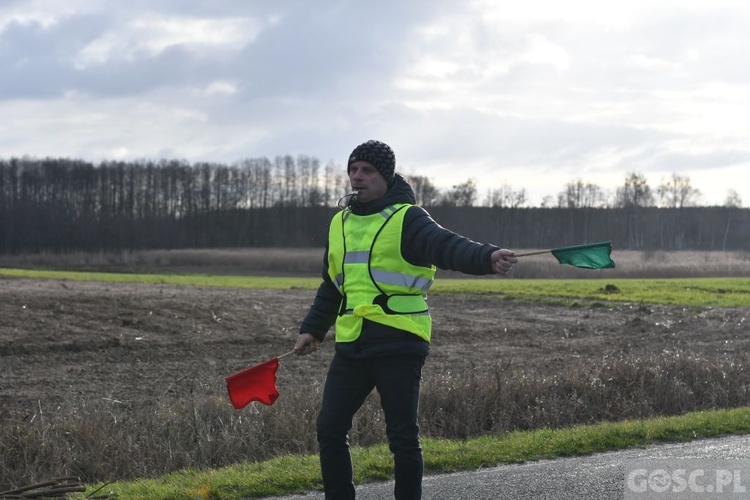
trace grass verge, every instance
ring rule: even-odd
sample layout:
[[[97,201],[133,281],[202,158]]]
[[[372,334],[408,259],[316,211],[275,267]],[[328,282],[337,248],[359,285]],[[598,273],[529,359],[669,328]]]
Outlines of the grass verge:
[[[498,279],[448,279],[436,280],[429,294],[496,294],[511,300],[516,300],[577,303],[583,301],[647,303],[669,304],[700,307],[750,307],[750,278],[681,278],[659,279],[528,279],[518,280]],[[141,274],[40,270],[0,268],[0,277],[16,278],[53,279],[216,287],[278,289],[307,289],[314,290],[320,285],[320,278],[186,274]]]
[[[461,440],[423,439],[426,473],[445,473],[510,463],[516,463],[640,447],[663,442],[676,442],[750,432],[750,407],[732,409],[696,412],[678,416],[580,426],[566,429],[543,429]],[[255,498],[321,489],[321,483],[317,457],[313,455],[285,456],[258,463],[245,463],[219,469],[200,471],[191,470],[170,474],[157,479],[149,479],[92,486],[86,494],[112,494],[118,498],[209,499],[226,499]],[[354,448],[355,479],[358,484],[374,481],[392,479],[392,458],[385,444],[366,448]],[[85,498],[81,495],[70,498]]]

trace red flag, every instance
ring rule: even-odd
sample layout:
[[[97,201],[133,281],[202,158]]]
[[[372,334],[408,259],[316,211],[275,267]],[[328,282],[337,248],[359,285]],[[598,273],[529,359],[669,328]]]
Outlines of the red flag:
[[[279,395],[278,391],[275,385],[276,379],[276,372],[279,365],[279,358],[275,357],[268,361],[245,369],[235,373],[225,378],[230,399],[235,409],[241,409],[248,405],[251,401],[258,401],[266,405],[271,405],[275,402]]]

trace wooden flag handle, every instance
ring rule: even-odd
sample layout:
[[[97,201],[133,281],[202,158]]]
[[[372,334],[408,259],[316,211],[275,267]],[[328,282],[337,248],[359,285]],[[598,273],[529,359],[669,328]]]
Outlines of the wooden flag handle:
[[[551,253],[551,250],[547,250],[535,251],[523,253],[515,254],[516,257],[522,257],[527,256],[538,255],[547,253]]]
[[[295,351],[293,350],[288,352],[287,352],[277,357],[279,359],[281,359],[294,353]]]

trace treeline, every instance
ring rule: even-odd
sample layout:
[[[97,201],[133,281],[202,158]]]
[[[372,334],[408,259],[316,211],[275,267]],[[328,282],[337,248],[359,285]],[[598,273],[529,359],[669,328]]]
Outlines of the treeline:
[[[101,252],[164,248],[269,247],[319,247],[325,244],[327,225],[339,197],[346,193],[348,184],[343,167],[330,164],[322,167],[316,158],[283,156],[270,160],[265,158],[249,159],[230,165],[176,161],[103,162],[95,165],[86,161],[62,159],[20,159],[0,160],[0,254],[83,251]],[[410,177],[420,203],[426,206],[437,221],[476,240],[498,243],[511,248],[544,248],[610,239],[619,249],[708,250],[750,250],[750,210],[736,207],[697,207],[659,208],[631,203],[615,208],[572,207],[528,208],[510,204],[481,208],[470,203],[476,194],[470,182],[442,194],[424,177]]]

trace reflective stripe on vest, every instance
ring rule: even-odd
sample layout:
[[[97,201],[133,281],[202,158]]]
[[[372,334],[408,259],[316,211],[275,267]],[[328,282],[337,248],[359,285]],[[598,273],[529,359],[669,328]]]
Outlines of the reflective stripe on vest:
[[[357,216],[347,209],[333,217],[329,233],[329,250],[328,255],[329,275],[343,297],[342,306],[336,325],[336,342],[351,342],[360,336],[363,318],[409,332],[429,341],[431,336],[431,322],[424,294],[431,286],[435,273],[435,267],[415,266],[405,261],[401,255],[401,240],[404,216],[410,204],[399,204],[387,208],[379,213],[365,216]]]
[[[391,272],[379,270],[371,270],[371,275],[374,280],[379,283],[398,285],[427,292],[433,283],[432,279],[400,273]],[[344,264],[360,263],[365,264],[369,262],[369,252],[349,252],[345,254]],[[336,275],[334,282],[339,289],[343,283],[343,273]]]
[[[371,270],[371,276],[376,282],[402,286],[420,290],[427,293],[434,280],[418,276],[413,276],[401,273],[397,273],[379,270]]]
[[[362,263],[368,263],[370,254],[369,251],[358,251],[356,252],[347,252],[345,255],[344,262],[345,264]]]

